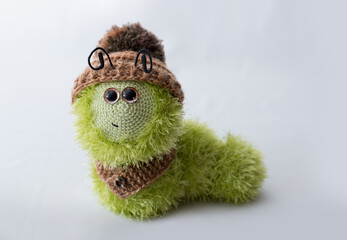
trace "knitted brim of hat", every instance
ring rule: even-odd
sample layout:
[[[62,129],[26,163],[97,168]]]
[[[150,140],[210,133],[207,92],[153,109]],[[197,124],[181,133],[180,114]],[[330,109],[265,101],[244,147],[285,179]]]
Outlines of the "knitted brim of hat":
[[[124,51],[122,52],[114,52],[109,54],[112,63],[114,67],[112,67],[107,58],[107,56],[104,56],[104,67],[99,70],[94,70],[89,67],[88,66],[80,76],[74,81],[74,85],[72,91],[72,104],[77,99],[80,92],[85,88],[91,85],[98,83],[116,81],[141,81],[150,83],[168,89],[171,94],[178,99],[181,104],[185,98],[180,84],[176,79],[173,73],[169,71],[164,63],[157,59],[153,58],[152,61],[152,70],[150,73],[146,73],[143,69],[141,62],[139,61],[136,67],[134,63],[137,53],[133,51]],[[91,64],[95,66],[101,65],[98,59],[94,59]]]

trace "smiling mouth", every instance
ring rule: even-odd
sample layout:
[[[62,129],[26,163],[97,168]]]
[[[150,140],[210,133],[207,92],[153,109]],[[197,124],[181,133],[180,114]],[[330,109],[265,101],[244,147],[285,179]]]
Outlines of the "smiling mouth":
[[[117,127],[119,126],[117,125],[113,123],[112,122],[112,126]]]

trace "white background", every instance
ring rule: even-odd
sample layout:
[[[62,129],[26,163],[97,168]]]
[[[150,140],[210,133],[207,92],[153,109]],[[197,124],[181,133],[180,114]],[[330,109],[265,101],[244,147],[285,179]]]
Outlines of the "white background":
[[[277,1],[273,0],[265,1],[93,1],[11,1],[1,1],[0,10],[0,182],[0,239],[126,239],[130,237],[143,239],[346,239],[347,211],[346,105],[347,5],[345,1]],[[206,122],[222,136],[229,132],[243,135],[264,152],[268,176],[258,200],[240,207],[224,204],[202,203],[184,205],[162,218],[144,222],[138,222],[114,215],[98,203],[97,197],[93,196],[86,155],[75,142],[70,103],[70,91],[74,80],[87,64],[87,57],[104,33],[114,24],[120,25],[138,21],[164,41],[168,66],[176,75],[186,94],[185,107],[186,117]]]

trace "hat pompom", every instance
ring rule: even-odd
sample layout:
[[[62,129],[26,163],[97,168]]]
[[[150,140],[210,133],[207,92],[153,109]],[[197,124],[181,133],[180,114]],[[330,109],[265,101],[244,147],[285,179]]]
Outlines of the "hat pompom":
[[[105,35],[99,42],[99,46],[105,49],[108,53],[114,52],[125,51],[129,50],[137,52],[143,48],[146,48],[151,54],[155,58],[165,63],[165,55],[163,46],[158,38],[152,33],[143,28],[138,22],[134,24],[127,24],[120,27],[114,25]]]

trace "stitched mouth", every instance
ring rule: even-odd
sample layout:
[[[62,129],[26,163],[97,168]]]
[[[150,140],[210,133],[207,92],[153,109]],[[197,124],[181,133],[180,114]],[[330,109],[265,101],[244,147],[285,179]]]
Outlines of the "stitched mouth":
[[[113,123],[112,122],[112,126],[117,127],[119,126],[117,125]]]

